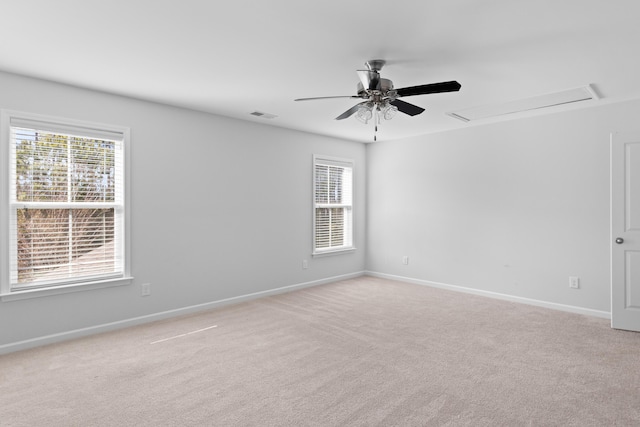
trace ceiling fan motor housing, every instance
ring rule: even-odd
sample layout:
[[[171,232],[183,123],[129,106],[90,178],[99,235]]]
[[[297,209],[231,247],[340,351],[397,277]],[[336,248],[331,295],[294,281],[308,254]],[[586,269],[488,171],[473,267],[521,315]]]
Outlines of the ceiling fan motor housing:
[[[357,90],[358,96],[366,99],[370,98],[370,95],[393,96],[394,94],[388,92],[394,89],[392,80],[381,78],[380,77],[378,86],[375,91],[374,89],[372,94],[368,93],[360,81],[357,85]]]

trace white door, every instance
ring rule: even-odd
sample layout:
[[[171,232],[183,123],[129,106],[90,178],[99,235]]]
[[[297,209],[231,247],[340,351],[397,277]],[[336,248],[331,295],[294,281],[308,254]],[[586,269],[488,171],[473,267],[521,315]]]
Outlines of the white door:
[[[612,275],[611,312],[612,321],[611,326],[617,329],[640,331],[640,132],[635,133],[615,133],[611,135],[611,258]]]

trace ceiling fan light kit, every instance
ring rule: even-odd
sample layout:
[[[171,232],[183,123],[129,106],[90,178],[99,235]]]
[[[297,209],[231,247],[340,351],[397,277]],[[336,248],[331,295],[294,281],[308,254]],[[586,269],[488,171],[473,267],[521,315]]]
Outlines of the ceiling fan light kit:
[[[410,116],[414,116],[422,113],[424,108],[403,101],[397,98],[411,96],[447,92],[452,92],[460,90],[461,86],[457,81],[442,82],[395,89],[391,80],[380,77],[380,71],[387,62],[383,60],[378,59],[365,62],[368,70],[356,70],[360,81],[357,85],[357,96],[334,96],[296,99],[295,101],[341,98],[363,99],[364,100],[338,116],[335,120],[342,120],[355,114],[356,119],[366,124],[373,119],[375,124],[375,132],[382,120],[391,120],[399,111]],[[374,132],[374,142],[376,137]]]
[[[396,115],[398,108],[386,101],[381,103],[368,102],[364,104],[359,104],[354,117],[366,125],[373,117],[376,124],[380,124],[382,119],[387,120],[391,120]]]

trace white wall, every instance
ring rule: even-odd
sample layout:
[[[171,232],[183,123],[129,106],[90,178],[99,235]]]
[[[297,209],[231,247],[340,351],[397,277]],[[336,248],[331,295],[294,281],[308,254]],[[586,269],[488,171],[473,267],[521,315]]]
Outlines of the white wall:
[[[17,348],[14,344],[22,341],[41,343],[43,337],[89,328],[120,321],[225,299],[362,272],[365,265],[365,145],[272,127],[52,83],[0,72],[0,108],[131,127],[132,267],[134,285],[46,297],[0,303],[0,350]],[[313,153],[355,159],[355,245],[359,248],[355,253],[311,259],[312,235],[312,157]],[[152,296],[140,297],[141,283],[152,283]],[[309,269],[302,270],[302,259],[309,260]]]
[[[367,235],[368,241],[367,270],[393,276],[460,287],[604,312],[610,312],[609,209],[609,132],[639,128],[640,100],[539,116],[397,141],[376,144],[368,146],[368,206]],[[568,276],[579,276],[582,287],[577,291],[568,287]],[[402,265],[403,255],[409,256],[409,265]]]

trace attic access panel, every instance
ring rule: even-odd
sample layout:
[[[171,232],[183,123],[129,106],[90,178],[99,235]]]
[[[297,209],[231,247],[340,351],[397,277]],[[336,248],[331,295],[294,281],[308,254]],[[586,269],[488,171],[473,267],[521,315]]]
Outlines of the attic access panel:
[[[551,107],[565,104],[591,100],[597,100],[599,98],[591,86],[589,85],[583,87],[517,100],[504,103],[475,107],[447,113],[447,115],[466,122],[510,114]]]

